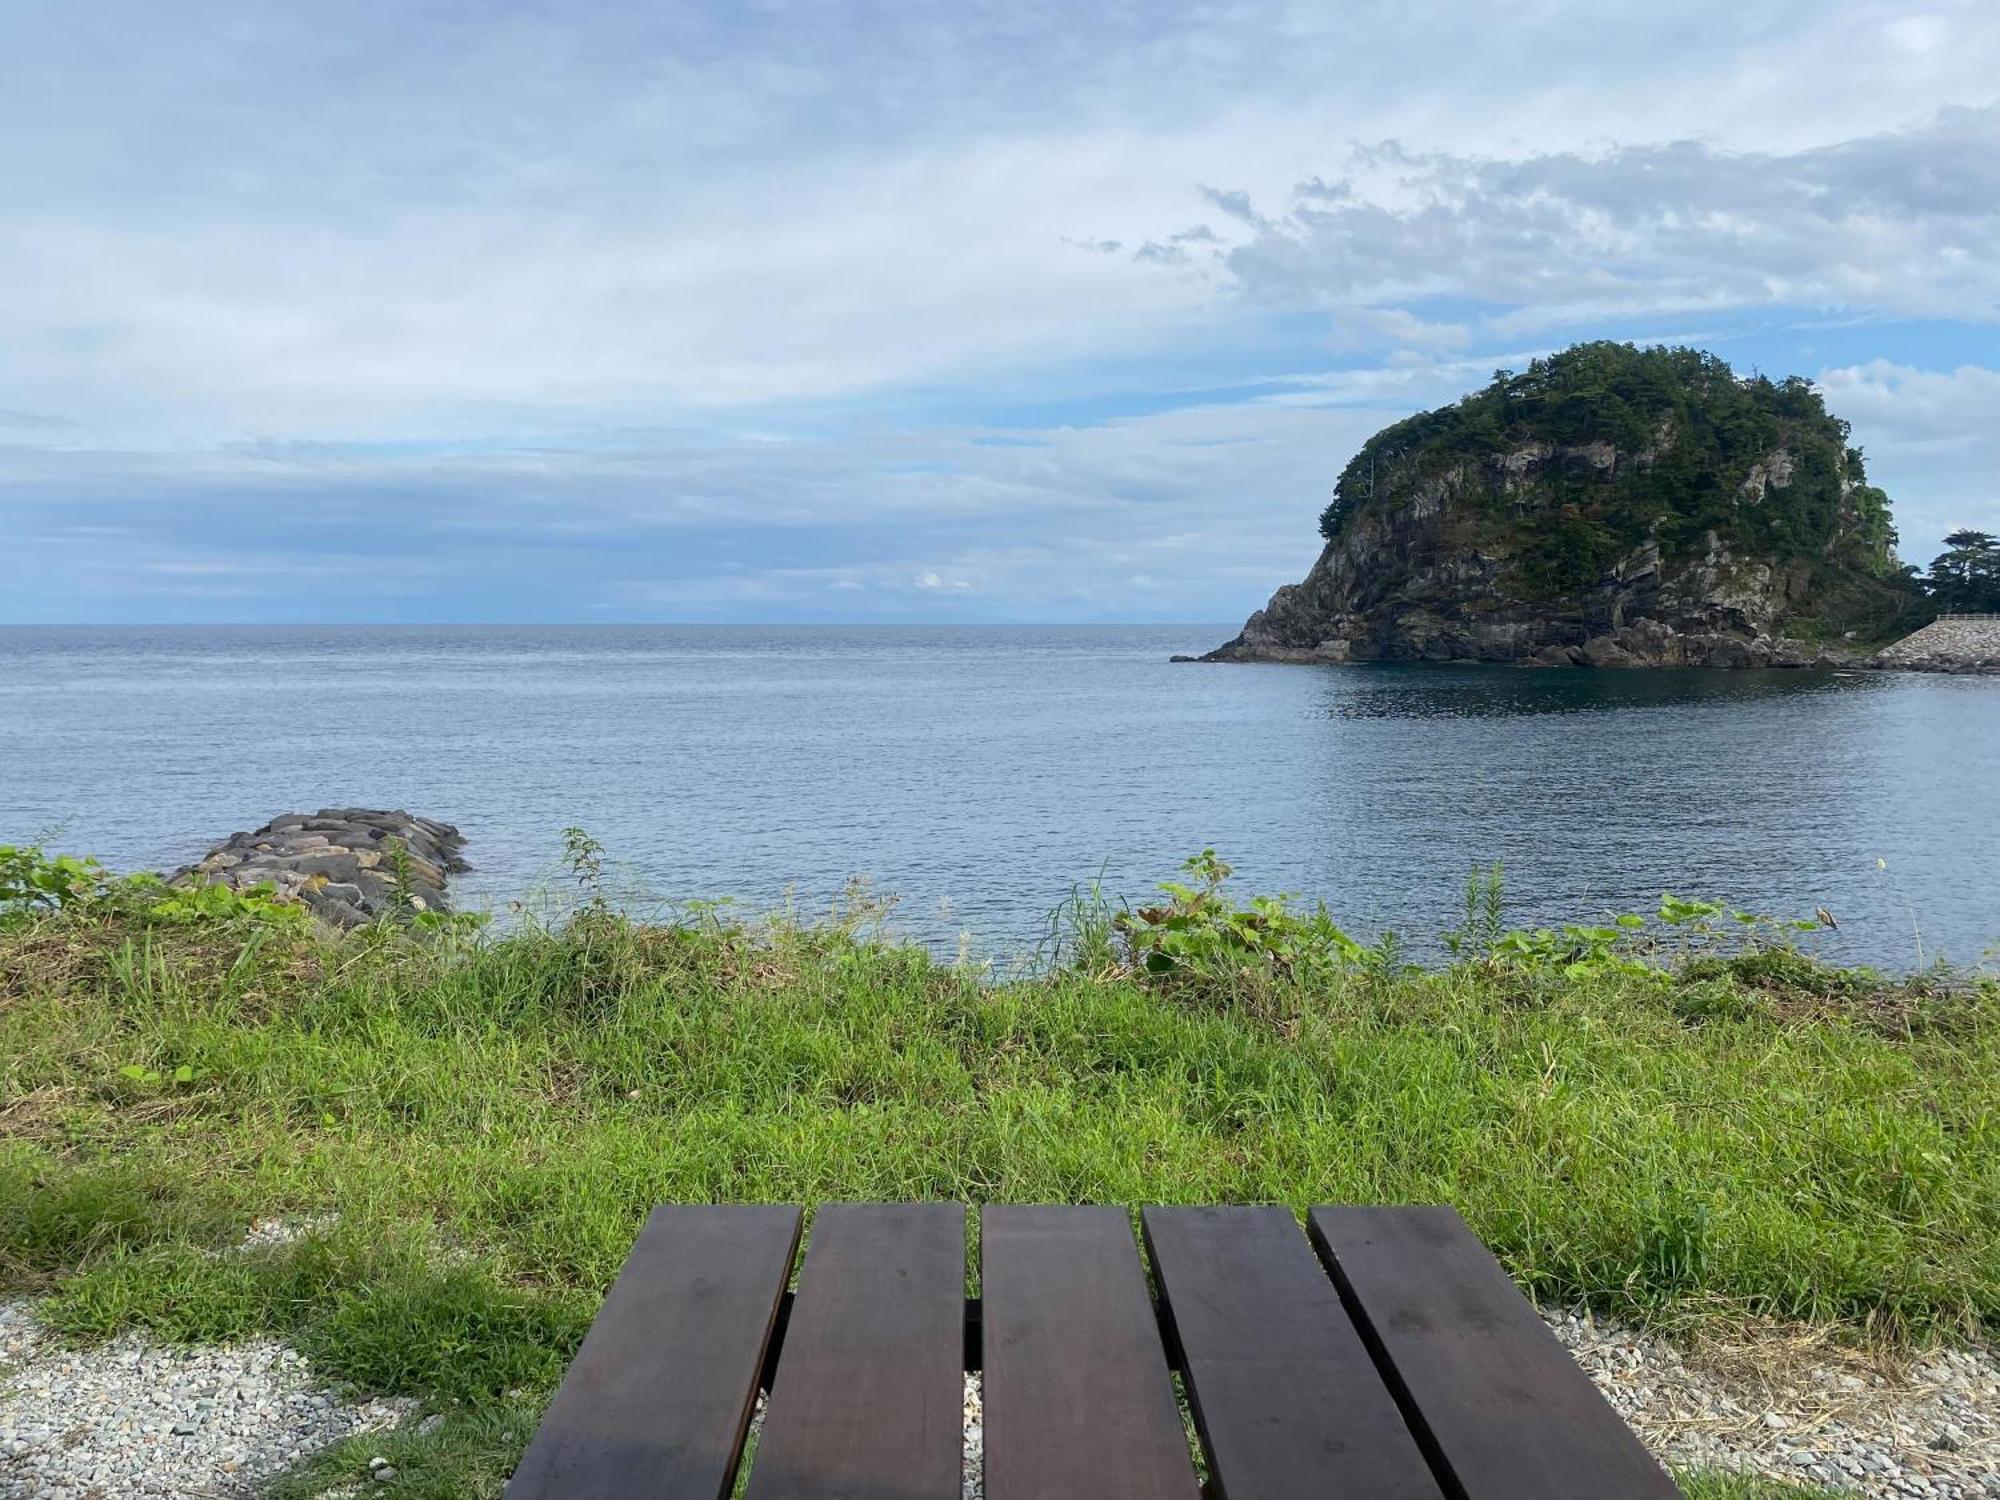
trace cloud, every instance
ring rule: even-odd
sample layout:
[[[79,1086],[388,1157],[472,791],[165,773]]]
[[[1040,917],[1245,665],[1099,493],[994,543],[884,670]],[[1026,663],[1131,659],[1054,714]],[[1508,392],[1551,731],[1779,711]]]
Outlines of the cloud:
[[[877,443],[840,438],[458,456],[312,454],[292,463],[227,451],[194,462],[180,455],[0,449],[0,527],[23,544],[0,553],[0,592],[24,618],[205,615],[223,584],[240,607],[221,616],[376,620],[388,609],[416,618],[597,618],[608,612],[659,618],[1233,618],[1306,563],[1331,461],[1384,420],[1382,407],[1257,403],[1197,407],[1013,434],[1033,441],[994,444],[983,427],[903,435]]]
[[[1468,28],[1463,7],[1431,3],[1343,12],[1338,25],[1286,4],[1064,9],[976,3],[950,7],[522,7],[479,18],[456,7],[363,0],[331,27],[314,12],[82,1],[0,13],[0,55],[18,61],[0,98],[0,188],[0,406],[69,411],[118,441],[369,440],[440,431],[471,441],[570,421],[633,422],[990,378],[1014,368],[1184,350],[1219,335],[1208,287],[1071,249],[1114,242],[1176,266],[1228,233],[1235,278],[1262,305],[1396,306],[1405,283],[1492,289],[1537,312],[1627,307],[1656,270],[1664,306],[1753,292],[1745,265],[1803,289],[1860,298],[1907,251],[1920,267],[1940,215],[1920,202],[1938,166],[1918,150],[1881,160],[1854,146],[1946,101],[1990,104],[2000,52],[2000,11],[1977,0],[1942,0],[1918,26],[1871,3],[1782,0],[1748,21],[1737,4],[1697,0],[1666,15],[1577,16],[1556,5]],[[1723,226],[1648,216],[1648,173],[1682,200],[1710,205],[1707,176],[1784,245],[1740,258]],[[1789,161],[1850,183],[1872,169],[1883,213],[1830,216],[1797,195],[1757,207]],[[1976,187],[1982,143],[1931,130],[1930,145],[1957,153],[1934,189],[1955,199]],[[1930,306],[1964,288],[1991,294],[1974,219],[1967,267],[1917,277]],[[1325,176],[1347,140],[1396,140],[1399,149]],[[1694,131],[1703,147],[1623,146],[1592,157],[1577,142],[1668,140]]]
[[[0,408],[0,428],[8,428],[42,430],[70,427],[76,425],[61,417],[35,412]]]
[[[1390,348],[1432,355],[1462,349],[1472,340],[1472,331],[1464,321],[1427,318],[1406,307],[1394,306],[1380,307],[1362,306],[1339,309],[1326,343],[1328,348],[1337,350]]]
[[[1821,370],[1817,378],[1832,408],[1852,421],[1865,450],[1870,478],[1897,499],[1896,515],[1905,559],[1923,566],[1942,549],[1942,537],[1961,526],[2000,530],[2000,427],[1993,418],[2000,409],[2000,370],[1967,364],[1946,372],[1920,369],[1876,359],[1865,364]]]
[[[1527,7],[1500,28],[1445,0],[1323,11],[1279,3],[1131,7],[790,5],[634,7],[598,0],[480,12],[418,0],[356,0],[334,26],[313,9],[85,0],[63,7],[0,7],[0,266],[0,617],[590,618],[623,611],[670,617],[1239,617],[1307,563],[1327,481],[1367,431],[1575,335],[1693,336],[1797,367],[1862,371],[1838,394],[1915,531],[1973,498],[1983,450],[1944,435],[1971,385],[1930,386],[1992,360],[1903,329],[1801,350],[1754,334],[1832,312],[1870,329],[1893,317],[1983,333],[1994,317],[2000,10],[1983,0],[1938,0],[1919,15],[1866,0],[1695,0],[1675,9]]]
[[[1205,199],[1230,217],[1256,227],[1263,227],[1266,222],[1254,209],[1250,195],[1242,190],[1221,190],[1204,185],[1199,189]],[[1198,231],[1190,231],[1190,238]]]
[[[1466,342],[1462,324],[1429,322],[1409,309],[1425,299],[1471,299],[1488,306],[1479,326],[1501,338],[1602,319],[1760,306],[1856,310],[1876,315],[2000,321],[2000,261],[1983,248],[2000,243],[2000,103],[1983,109],[1948,108],[1924,125],[1790,153],[1728,151],[1694,141],[1504,159],[1411,150],[1392,141],[1350,153],[1340,176],[1303,182],[1270,216],[1239,208],[1256,233],[1212,255],[1217,276],[1251,302],[1332,311],[1338,325],[1412,344],[1450,347]]]
[[[1247,398],[1090,422],[998,431],[981,427],[787,438],[625,434],[599,448],[549,446],[529,452],[434,453],[412,448],[259,448],[194,455],[0,447],[0,530],[17,544],[0,552],[0,593],[16,618],[579,619],[1238,619],[1304,570],[1319,544],[1312,527],[1334,472],[1365,436],[1404,411],[1443,402],[1483,378],[1493,358],[1518,364],[1531,350],[1274,378]],[[1944,373],[1880,361],[1819,371],[1833,409],[1851,418],[1875,479],[1896,497],[1906,557],[1925,563],[1953,524],[2000,525],[1994,502],[2000,443],[1986,417],[2000,406],[2000,373],[1974,365]]]

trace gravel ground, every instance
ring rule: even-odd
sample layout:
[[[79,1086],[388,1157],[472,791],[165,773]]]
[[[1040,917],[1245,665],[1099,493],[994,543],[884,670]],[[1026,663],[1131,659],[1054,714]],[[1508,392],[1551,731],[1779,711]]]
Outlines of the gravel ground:
[[[983,1500],[984,1466],[983,1403],[982,1375],[974,1371],[965,1376],[964,1399],[964,1448],[962,1460],[962,1500]]]
[[[347,1402],[313,1378],[302,1356],[274,1340],[217,1348],[178,1349],[131,1334],[84,1353],[56,1347],[24,1302],[0,1303],[0,1500],[122,1500],[126,1497],[233,1497],[253,1495],[259,1483],[324,1445],[357,1432],[392,1425],[411,1408],[406,1401]]]
[[[1850,1490],[1877,1500],[1919,1496],[1950,1500],[1996,1500],[2000,1495],[2000,1359],[1993,1350],[1940,1350],[1891,1363],[1813,1336],[1771,1335],[1698,1344],[1685,1352],[1662,1340],[1578,1313],[1543,1312],[1553,1331],[1655,1453],[1674,1466],[1732,1468],[1779,1479]]]
[[[1778,1334],[1680,1349],[1657,1338],[1579,1314],[1544,1312],[1552,1329],[1656,1453],[1674,1466],[1736,1468],[1780,1479],[1849,1489],[1875,1500],[2000,1500],[2000,1358],[1991,1350],[1945,1350],[1891,1363],[1811,1337]],[[0,1500],[114,1500],[127,1496],[235,1497],[253,1494],[259,1482],[334,1440],[393,1424],[412,1408],[408,1401],[351,1402],[315,1379],[301,1355],[272,1340],[223,1348],[173,1349],[132,1334],[87,1352],[62,1350],[45,1334],[27,1303],[0,1303]],[[965,1379],[964,1498],[978,1500],[983,1491],[983,1419],[980,1378]]]

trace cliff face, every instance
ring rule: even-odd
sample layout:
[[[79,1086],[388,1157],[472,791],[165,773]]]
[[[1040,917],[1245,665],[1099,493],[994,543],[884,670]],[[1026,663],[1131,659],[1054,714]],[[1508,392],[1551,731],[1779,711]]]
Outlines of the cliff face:
[[[1209,659],[1331,662],[1389,660],[1529,662],[1544,665],[1803,665],[1845,657],[1844,641],[1882,635],[1906,608],[1911,593],[1894,566],[1884,497],[1866,486],[1845,430],[1801,383],[1740,382],[1711,357],[1598,344],[1540,363],[1525,376],[1505,376],[1456,407],[1424,414],[1380,433],[1348,467],[1322,525],[1328,544],[1302,583],[1284,587]],[[1592,360],[1584,374],[1562,362],[1586,353]]]

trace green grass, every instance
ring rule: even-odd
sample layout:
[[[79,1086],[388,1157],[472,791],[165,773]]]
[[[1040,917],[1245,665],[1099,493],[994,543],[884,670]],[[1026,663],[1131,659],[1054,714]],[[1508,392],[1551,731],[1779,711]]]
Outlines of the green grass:
[[[1856,1493],[1849,1490],[1835,1491],[1813,1486],[1797,1486],[1712,1470],[1678,1474],[1679,1484],[1687,1500],[1838,1500]]]
[[[2000,992],[1990,982],[1941,991],[1782,960],[1712,961],[1678,977],[1633,965],[1470,962],[1428,973],[1363,962],[1300,982],[1154,983],[1100,966],[994,985],[905,947],[859,942],[839,931],[642,928],[594,915],[556,932],[329,938],[232,921],[167,928],[87,914],[0,926],[0,1291],[44,1293],[55,1325],[82,1341],[134,1326],[187,1341],[279,1332],[338,1379],[427,1401],[438,1423],[333,1451],[295,1479],[295,1491],[381,1452],[403,1471],[402,1495],[494,1494],[652,1203],[659,1201],[901,1199],[1147,1202],[1452,1202],[1532,1294],[1666,1327],[1743,1314],[1836,1323],[1884,1340],[2000,1330]],[[338,1214],[338,1223],[280,1249],[216,1256],[257,1216]],[[1689,1493],[1730,1500],[1767,1493],[1702,1478]]]

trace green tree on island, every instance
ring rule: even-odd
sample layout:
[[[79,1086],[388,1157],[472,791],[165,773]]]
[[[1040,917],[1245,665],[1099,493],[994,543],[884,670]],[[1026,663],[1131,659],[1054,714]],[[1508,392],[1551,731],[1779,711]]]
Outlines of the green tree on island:
[[[1709,532],[1766,561],[1808,560],[1852,576],[1901,581],[1890,551],[1896,539],[1887,495],[1869,483],[1848,423],[1827,411],[1821,393],[1804,377],[1740,376],[1712,353],[1684,347],[1648,347],[1600,339],[1534,360],[1523,373],[1497,369],[1490,384],[1449,405],[1410,416],[1377,432],[1347,464],[1320,519],[1321,535],[1332,542],[1381,495],[1535,444],[1607,444],[1630,458],[1617,468],[1543,475],[1532,497],[1487,485],[1478,523],[1490,542],[1510,530],[1550,593],[1576,586],[1649,537],[1672,559],[1701,549]],[[1774,459],[1788,465],[1775,483],[1756,479]]]
[[[1940,611],[1948,613],[2000,612],[2000,538],[1985,532],[1962,528],[1944,538],[1948,550],[1933,561],[1927,583],[1928,591]]]

